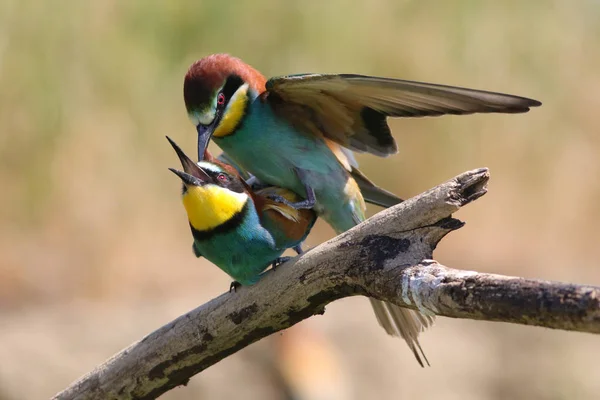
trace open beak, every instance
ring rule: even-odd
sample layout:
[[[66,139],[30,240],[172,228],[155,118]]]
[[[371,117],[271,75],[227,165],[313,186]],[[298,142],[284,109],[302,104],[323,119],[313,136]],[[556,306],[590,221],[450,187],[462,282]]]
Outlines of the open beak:
[[[178,156],[182,165],[184,172],[178,171],[170,168],[170,170],[176,174],[185,182],[187,178],[185,178],[180,174],[183,174],[191,176],[203,184],[211,181],[211,177],[201,168],[183,152],[183,150],[171,139],[167,135],[167,139],[174,149]],[[189,184],[195,184],[194,182]]]
[[[203,181],[185,172],[177,170],[173,168],[169,168],[169,170],[178,176],[179,176],[186,186],[203,186],[206,182]]]

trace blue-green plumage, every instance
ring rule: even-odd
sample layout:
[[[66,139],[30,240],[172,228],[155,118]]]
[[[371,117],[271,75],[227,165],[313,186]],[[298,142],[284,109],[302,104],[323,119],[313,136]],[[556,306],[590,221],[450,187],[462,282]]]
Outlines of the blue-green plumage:
[[[314,209],[338,232],[342,232],[352,227],[364,219],[364,207],[360,194],[348,191],[349,173],[334,155],[324,140],[299,133],[288,121],[278,118],[268,104],[261,102],[259,98],[254,97],[247,109],[243,124],[232,134],[221,138],[213,137],[214,141],[233,159],[260,180],[276,186],[287,188],[301,195],[306,196],[304,185],[308,185],[314,189],[317,202]],[[297,170],[303,171],[303,181],[298,178]]]
[[[262,272],[288,248],[293,247],[302,242],[288,239],[283,232],[279,231],[276,226],[271,225],[272,233],[261,224],[253,202],[249,197],[248,202],[244,209],[241,222],[236,226],[222,232],[206,234],[191,227],[194,243],[195,255],[199,254],[216,265],[236,281],[243,285],[251,285],[258,281]],[[274,235],[278,237],[277,241]]]

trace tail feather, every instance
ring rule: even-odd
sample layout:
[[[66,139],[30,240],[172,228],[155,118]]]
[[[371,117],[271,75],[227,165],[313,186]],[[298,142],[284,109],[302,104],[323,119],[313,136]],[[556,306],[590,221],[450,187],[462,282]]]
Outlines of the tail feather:
[[[423,359],[427,365],[430,366],[429,362],[420,345],[418,338],[419,333],[423,331],[433,323],[433,319],[422,314],[416,311],[400,307],[389,303],[384,303],[401,337],[404,338],[410,348],[421,366],[424,367]],[[420,352],[422,359],[418,356]]]
[[[353,166],[350,172],[351,177],[356,181],[366,202],[382,207],[391,207],[404,201],[394,194],[376,185],[369,179],[357,168]]]
[[[418,335],[427,328],[433,324],[433,317],[423,315],[417,311],[412,310],[371,298],[369,298],[372,307],[378,322],[389,335],[403,338],[413,353],[416,359],[422,367],[429,363],[418,341]],[[328,218],[328,222],[333,226],[337,233],[341,233],[364,220],[364,216],[357,213],[352,215],[352,221],[343,221],[345,224],[335,224],[339,221],[334,218]]]
[[[389,335],[403,338],[413,353],[416,359],[422,367],[430,365],[428,360],[418,341],[418,334],[433,324],[433,317],[426,316],[418,312],[374,299],[370,298],[369,299],[378,322]]]
[[[383,207],[390,207],[404,201],[392,193],[377,186],[358,169],[358,165],[351,150],[332,142],[327,144],[340,162],[349,173],[348,182],[353,190],[347,192],[353,207],[352,220],[349,221],[348,214],[340,209],[341,214],[330,215],[325,219],[334,229],[339,234],[364,221],[365,201]],[[418,340],[418,334],[433,324],[433,317],[426,316],[416,311],[378,300],[369,298],[372,307],[378,322],[389,335],[403,338],[421,366],[430,365]]]

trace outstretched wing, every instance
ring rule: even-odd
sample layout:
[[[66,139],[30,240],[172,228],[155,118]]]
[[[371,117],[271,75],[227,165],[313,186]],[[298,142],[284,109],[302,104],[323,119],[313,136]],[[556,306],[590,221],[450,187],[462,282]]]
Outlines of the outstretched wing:
[[[277,114],[288,120],[303,131],[328,138],[341,145],[356,151],[370,153],[385,157],[398,151],[386,121],[386,117],[408,117],[437,116],[447,114],[498,113],[522,113],[542,104],[538,101],[522,97],[505,94],[448,86],[401,80],[349,74],[301,74],[272,78],[266,84],[266,91],[263,96]]]

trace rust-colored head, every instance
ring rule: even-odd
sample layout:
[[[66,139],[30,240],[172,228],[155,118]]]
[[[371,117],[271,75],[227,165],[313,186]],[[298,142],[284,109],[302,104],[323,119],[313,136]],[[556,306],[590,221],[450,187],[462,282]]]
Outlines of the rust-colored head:
[[[200,59],[191,66],[184,79],[184,98],[189,118],[197,129],[198,135],[198,155],[201,159],[211,137],[223,137],[231,134],[240,125],[250,101],[265,90],[266,79],[255,69],[236,58],[226,54],[215,54]]]
[[[219,95],[225,87],[229,80],[234,81],[229,89],[232,93],[223,93],[227,103],[234,94],[236,89],[245,83],[258,94],[264,92],[266,80],[262,74],[238,58],[225,54],[214,54],[205,57],[192,64],[187,73],[184,80],[184,100],[189,116],[195,124],[209,124],[215,116],[215,112],[219,102]]]

